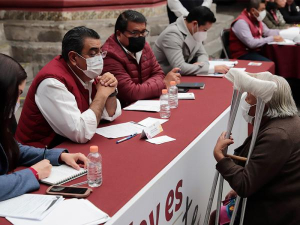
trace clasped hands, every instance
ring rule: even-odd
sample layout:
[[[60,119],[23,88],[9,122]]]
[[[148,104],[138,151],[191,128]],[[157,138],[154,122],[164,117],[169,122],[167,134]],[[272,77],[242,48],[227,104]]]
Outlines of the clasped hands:
[[[102,75],[97,77],[96,79],[97,81],[97,86],[96,84],[97,91],[100,90],[102,90],[100,91],[107,94],[107,96],[108,96],[114,92],[117,87],[118,83],[118,82],[114,75],[108,72]]]

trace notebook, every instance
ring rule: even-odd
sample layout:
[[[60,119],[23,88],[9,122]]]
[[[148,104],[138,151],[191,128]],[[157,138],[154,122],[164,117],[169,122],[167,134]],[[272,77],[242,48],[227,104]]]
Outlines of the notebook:
[[[49,177],[41,180],[41,182],[46,184],[53,185],[58,185],[63,184],[70,181],[82,176],[86,174],[87,172],[87,170],[82,168],[79,169],[81,170],[77,170],[71,167],[64,164],[63,165],[57,166],[53,166]]]

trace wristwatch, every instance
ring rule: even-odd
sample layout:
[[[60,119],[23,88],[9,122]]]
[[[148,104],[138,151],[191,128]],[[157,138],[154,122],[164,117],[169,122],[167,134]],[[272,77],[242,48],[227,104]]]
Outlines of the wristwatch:
[[[114,92],[107,97],[115,97],[118,93],[117,87]]]

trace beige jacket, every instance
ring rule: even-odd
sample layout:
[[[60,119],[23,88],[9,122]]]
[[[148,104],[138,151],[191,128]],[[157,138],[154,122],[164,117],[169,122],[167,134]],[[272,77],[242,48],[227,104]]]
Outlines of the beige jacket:
[[[181,75],[186,75],[207,74],[209,69],[208,55],[202,43],[196,42],[186,26],[184,17],[182,16],[177,19],[175,23],[170,24],[160,35],[154,45],[153,50],[158,62],[166,74],[172,69],[177,67],[181,69]],[[192,64],[199,61],[200,65]]]

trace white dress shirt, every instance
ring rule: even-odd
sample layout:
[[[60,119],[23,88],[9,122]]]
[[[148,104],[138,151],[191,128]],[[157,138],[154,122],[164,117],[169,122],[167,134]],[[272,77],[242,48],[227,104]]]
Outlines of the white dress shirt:
[[[70,93],[64,84],[56,79],[52,78],[47,78],[40,83],[35,95],[35,101],[42,114],[54,131],[58,134],[78,143],[84,143],[91,139],[95,133],[97,128],[97,119],[95,114],[90,108],[82,113],[81,113],[77,105],[74,94]],[[112,117],[109,116],[105,107],[104,109],[101,118],[109,121],[113,121],[116,118],[121,115],[121,106],[119,101],[117,98],[117,107],[115,113]],[[93,80],[85,83],[77,77],[83,85],[85,89],[89,90],[89,103],[91,104],[92,100],[91,97]]]
[[[178,17],[183,16],[187,16],[189,13],[187,9],[183,6],[179,0],[167,0],[167,2],[168,6],[173,13]],[[212,3],[212,0],[204,0],[202,6],[206,6],[206,7],[210,8]]]

